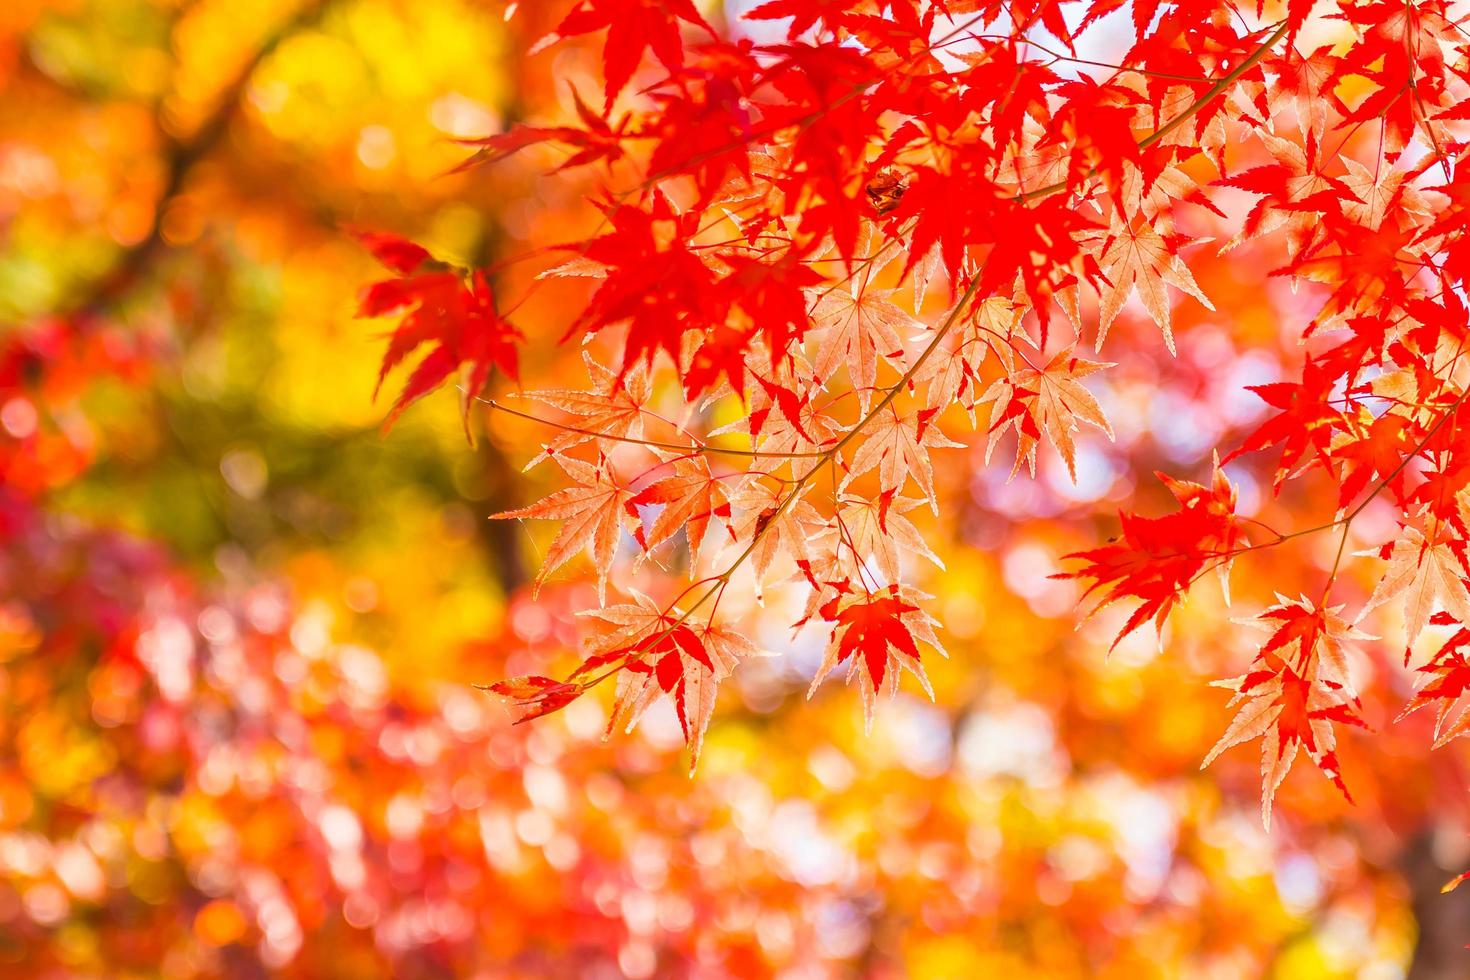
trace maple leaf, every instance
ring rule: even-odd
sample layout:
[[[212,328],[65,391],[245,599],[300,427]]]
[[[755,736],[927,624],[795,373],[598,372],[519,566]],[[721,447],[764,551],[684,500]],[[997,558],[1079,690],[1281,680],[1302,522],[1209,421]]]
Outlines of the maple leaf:
[[[841,495],[834,520],[841,537],[859,560],[874,562],[888,583],[898,582],[902,556],[906,554],[924,557],[943,570],[945,564],[929,547],[922,535],[905,514],[926,502],[917,499],[899,497],[892,491],[885,491],[875,498]]]
[[[1280,457],[1273,481],[1274,488],[1279,489],[1288,478],[1318,463],[1329,464],[1334,430],[1344,424],[1345,417],[1341,409],[1332,404],[1331,379],[1324,364],[1309,360],[1303,369],[1302,383],[1278,382],[1246,387],[1277,411],[1245,438],[1239,447],[1225,457],[1226,464],[1246,453],[1273,447],[1280,447]]]
[[[820,387],[805,360],[797,356],[780,365],[769,380],[758,370],[748,370],[747,377],[753,382],[747,390],[748,414],[709,433],[715,435],[741,431],[750,435],[752,448],[775,457],[785,454],[807,453],[828,447],[840,439],[842,431],[836,419],[813,403],[812,393]]]
[[[1342,212],[1349,220],[1375,231],[1380,229],[1387,215],[1395,211],[1410,215],[1429,216],[1434,213],[1434,205],[1425,193],[1405,181],[1409,175],[1405,171],[1383,167],[1373,170],[1350,158],[1343,158],[1343,164],[1347,171],[1342,181],[1350,196],[1342,202]]]
[[[605,599],[607,581],[621,531],[631,529],[636,515],[631,506],[633,493],[619,485],[605,458],[600,456],[596,464],[557,454],[555,461],[577,485],[554,492],[536,504],[491,515],[491,519],[556,519],[565,521],[549,546],[534,584],[536,592],[554,570],[585,549],[597,570],[599,603]]]
[[[1404,269],[1405,262],[1414,262],[1414,231],[1395,222],[1384,222],[1377,231],[1368,231],[1347,216],[1344,208],[1338,207],[1324,214],[1312,227],[1321,231],[1323,241],[1309,250],[1299,251],[1286,265],[1272,273],[1301,281],[1323,283],[1332,287],[1331,295],[1316,315],[1310,331],[1375,308],[1390,309],[1411,304],[1411,278]]]
[[[1022,196],[992,196],[996,185],[989,175],[991,160],[956,158],[947,174],[916,166],[916,177],[892,216],[899,221],[915,220],[904,275],[908,273],[937,244],[944,268],[953,283],[959,280],[970,248],[989,247],[975,280],[978,295],[1008,294],[1019,279],[1026,299],[1037,315],[1044,347],[1052,295],[1076,279],[1078,266],[1094,281],[1101,275],[1090,254],[1084,254],[1081,241],[1097,225],[1057,197],[1047,196],[1030,202]],[[967,187],[965,194],[955,196],[954,187]]]
[[[590,164],[602,160],[610,164],[623,157],[621,142],[624,137],[622,124],[616,129],[584,103],[576,88],[572,87],[572,96],[576,112],[584,127],[517,125],[506,132],[484,137],[460,139],[459,144],[478,148],[474,154],[455,168],[456,172],[501,161],[530,146],[549,142],[562,143],[578,150],[554,169],[560,171]]]
[[[739,635],[707,623],[694,622],[676,607],[662,608],[646,595],[634,593],[635,603],[617,605],[583,614],[597,630],[587,645],[588,658],[573,676],[581,676],[611,664],[620,664],[617,693],[607,727],[609,734],[621,724],[630,733],[649,707],[664,694],[673,700],[690,755],[690,773],[694,771],[713,709],[719,682],[728,676],[739,661],[760,654],[756,647]]]
[[[1308,137],[1305,147],[1261,130],[1252,132],[1266,147],[1276,163],[1256,167],[1221,179],[1221,183],[1262,196],[1246,217],[1239,231],[1221,250],[1227,251],[1248,240],[1285,228],[1290,251],[1295,254],[1307,251],[1323,235],[1319,216],[1327,209],[1339,207],[1341,200],[1352,197],[1340,180],[1323,173],[1318,153],[1320,146],[1314,137]]]
[[[1330,456],[1342,466],[1342,477],[1339,485],[1338,506],[1344,509],[1375,477],[1403,476],[1403,459],[1415,449],[1412,440],[1412,420],[1404,415],[1390,411],[1372,420],[1362,438],[1354,439],[1344,434],[1334,441]]]
[[[845,367],[863,410],[867,410],[876,380],[879,360],[900,361],[904,352],[900,331],[918,332],[923,326],[889,300],[892,291],[866,287],[856,279],[846,289],[830,288],[821,293],[812,310],[812,331],[818,338],[812,364],[817,377],[826,380],[834,377],[840,368]]]
[[[655,117],[645,119],[639,131],[640,137],[657,141],[648,159],[648,171],[654,175],[677,175],[692,182],[697,190],[695,207],[702,209],[713,201],[728,206],[740,193],[739,187],[769,173],[769,145],[762,145],[762,118],[771,108],[758,90],[761,67],[754,51],[735,45],[712,45],[701,47],[699,66],[682,72],[647,93],[661,108]],[[738,221],[735,211],[726,209],[732,220]],[[758,201],[765,196],[757,190],[753,198]]]
[[[489,685],[484,689],[513,702],[520,712],[515,724],[523,723],[561,709],[583,693],[584,689],[580,684],[561,682],[549,677],[529,675],[505,679]]]
[[[753,542],[749,558],[758,582],[764,577],[777,556],[785,554],[798,564],[810,560],[810,542],[818,537],[826,526],[822,517],[804,497],[805,487],[794,497],[789,496],[785,483],[753,470],[730,494],[730,502],[736,514],[730,525],[732,540],[728,547],[743,551],[742,542]]]
[[[1019,57],[1024,50],[1006,46],[975,51],[953,52],[969,67],[956,77],[981,100],[990,101],[989,129],[995,145],[1001,147],[1019,147],[1035,141],[1027,129],[1027,124],[1033,122],[1044,129],[1052,120],[1047,89],[1061,78],[1042,62],[1025,60]],[[1057,157],[1065,158],[1065,148],[1056,145]],[[1054,147],[1038,148],[1043,152]]]
[[[1351,801],[1335,754],[1336,742],[1335,722],[1367,727],[1357,713],[1357,700],[1329,681],[1306,678],[1273,654],[1261,653],[1261,668],[1235,678],[1214,683],[1235,692],[1230,705],[1244,702],[1224,734],[1206,756],[1200,768],[1208,767],[1225,749],[1262,737],[1262,820],[1269,831],[1275,794],[1302,747],[1321,772]]]
[[[1329,98],[1332,86],[1330,80],[1337,70],[1337,60],[1330,52],[1330,48],[1324,45],[1307,56],[1299,56],[1292,50],[1288,57],[1274,60],[1271,69],[1277,80],[1268,90],[1268,97],[1273,104],[1288,101],[1293,105],[1299,124],[1304,131],[1311,131],[1319,142],[1325,133],[1328,118]]]
[[[430,392],[462,367],[462,409],[467,426],[470,401],[481,390],[495,367],[515,380],[517,372],[516,342],[524,339],[521,332],[497,313],[491,287],[481,272],[474,272],[467,281],[460,273],[434,261],[423,248],[388,234],[368,233],[357,236],[387,268],[399,274],[397,278],[370,284],[361,295],[357,316],[374,318],[402,312],[402,319],[391,335],[376,384],[379,390],[388,373],[421,345],[430,349],[411,373],[383,426],[389,427],[413,401]]]
[[[356,232],[355,236],[373,255],[383,265],[401,276],[411,276],[434,261],[428,251],[415,243],[391,234],[364,230]]]
[[[584,352],[583,359],[592,383],[591,389],[558,389],[522,392],[521,397],[542,402],[565,413],[569,418],[543,447],[543,451],[525,465],[527,471],[545,460],[564,453],[571,448],[595,440],[615,442],[640,439],[643,435],[644,405],[651,394],[651,380],[645,364],[637,364],[623,372],[615,372],[599,364]]]
[[[1116,214],[1108,236],[1102,247],[1099,263],[1110,285],[1100,290],[1099,328],[1094,348],[1100,350],[1111,325],[1129,296],[1136,292],[1149,315],[1161,329],[1170,353],[1176,353],[1170,318],[1170,306],[1164,285],[1172,285],[1196,299],[1210,311],[1215,307],[1198,287],[1192,275],[1177,254],[1178,242],[1166,240],[1145,218],[1136,215],[1127,220]]]
[[[681,530],[685,531],[691,555],[691,572],[696,565],[707,535],[715,520],[728,521],[732,515],[729,495],[722,480],[712,472],[707,459],[703,456],[673,458],[674,471],[643,488],[631,499],[632,506],[663,505],[650,525],[646,520],[638,532],[638,537],[646,552],[651,552]]]
[[[988,297],[971,305],[968,315],[957,321],[942,339],[934,354],[921,364],[911,380],[915,386],[928,384],[926,407],[941,410],[958,401],[973,416],[973,410],[980,398],[980,369],[994,338],[1007,343],[1017,335],[1024,308],[1003,297]]]
[[[800,581],[809,587],[802,615],[795,621],[794,628],[799,629],[819,617],[820,610],[830,600],[851,594],[854,586],[854,573],[865,585],[868,581],[866,569],[855,566],[855,560],[840,528],[828,526],[822,529],[820,535],[811,541],[809,556],[796,562],[797,567],[791,578],[793,582]]]
[[[606,104],[608,108],[631,77],[645,51],[650,50],[672,72],[683,65],[683,46],[677,21],[682,20],[702,28],[713,37],[714,31],[698,12],[692,0],[579,0],[553,32],[533,46],[531,54],[561,39],[607,29],[603,53]]]
[[[947,274],[944,268],[940,244],[934,243],[914,261],[906,262],[914,287],[913,310],[922,311],[932,282],[947,280]],[[912,234],[904,242],[906,250],[912,247]]]
[[[691,397],[714,390],[723,375],[736,390],[743,386],[747,356],[760,342],[768,352],[772,370],[788,360],[793,344],[800,343],[810,327],[805,289],[822,280],[805,262],[802,253],[790,249],[774,260],[758,260],[741,257],[720,257],[727,270],[718,285],[718,291],[728,299],[716,304],[743,311],[747,325],[736,326],[729,320],[715,323],[705,334],[683,372],[684,389]]]
[[[1347,661],[1346,643],[1374,638],[1340,615],[1343,606],[1321,607],[1304,596],[1291,601],[1278,594],[1278,603],[1262,611],[1249,625],[1264,629],[1272,635],[1259,650],[1260,656],[1273,655],[1288,663],[1300,676],[1318,679],[1349,693],[1353,692]]]
[[[836,20],[848,14],[849,0],[765,0],[743,14],[747,20],[779,20],[791,18],[787,28],[787,37],[794,40],[824,19]]]
[[[1034,477],[1036,462],[1036,445],[1044,432],[1063,459],[1074,482],[1076,478],[1075,449],[1072,433],[1079,429],[1079,422],[1099,428],[1112,440],[1112,429],[1095,397],[1079,382],[1082,378],[1113,365],[1107,362],[1090,361],[1074,355],[1075,343],[1058,352],[1041,370],[1027,366],[996,380],[978,400],[976,404],[993,403],[985,458],[988,463],[999,439],[1012,427],[1017,433],[1017,451],[1012,476],[1025,459]]]
[[[1412,525],[1404,526],[1387,555],[1389,566],[1365,606],[1365,612],[1400,596],[1404,596],[1406,640],[1411,646],[1429,620],[1437,598],[1458,621],[1470,623],[1470,593],[1464,580],[1466,573],[1466,542],[1454,535],[1449,526],[1431,519],[1424,532]]]
[[[1459,737],[1470,734],[1470,711],[1459,701],[1470,688],[1470,629],[1446,613],[1437,613],[1431,620],[1437,625],[1455,625],[1459,626],[1430,661],[1417,669],[1418,673],[1425,675],[1423,684],[1397,717],[1396,722],[1431,704],[1437,707],[1434,729],[1434,746],[1438,748]]]
[[[835,596],[821,608],[821,617],[835,624],[822,664],[814,678],[808,693],[809,698],[830,672],[843,663],[849,663],[848,683],[857,678],[864,706],[866,727],[871,728],[875,700],[879,693],[896,694],[901,668],[913,673],[932,700],[933,693],[921,662],[918,644],[922,642],[945,654],[933,631],[933,620],[916,603],[928,597],[894,583],[882,592],[846,599]]]
[[[728,271],[720,286],[732,294],[732,304],[743,310],[754,325],[753,335],[761,337],[769,351],[773,365],[785,359],[791,346],[799,343],[811,328],[807,307],[808,291],[824,280],[807,262],[808,255],[800,249],[789,249],[775,259],[759,260],[741,258],[725,259]]]
[[[661,350],[678,363],[682,363],[686,331],[704,332],[710,325],[726,322],[729,298],[721,295],[715,274],[688,245],[697,230],[698,212],[679,213],[664,195],[656,194],[648,211],[626,204],[606,204],[602,208],[614,230],[579,247],[583,257],[604,266],[602,281],[584,309],[567,330],[567,338],[582,330],[594,333],[625,323],[623,372],[648,362]]]
[[[900,492],[911,477],[923,496],[937,513],[937,500],[933,484],[933,470],[928,451],[933,448],[958,447],[959,443],[951,441],[935,425],[935,411],[925,409],[902,415],[890,407],[880,409],[864,430],[865,436],[854,453],[843,487],[847,487],[860,476],[876,468],[878,473],[880,490]]]
[[[1081,578],[1093,580],[1084,593],[1084,598],[1108,586],[1089,616],[1119,599],[1136,598],[1140,603],[1114,638],[1111,649],[1130,633],[1151,619],[1160,630],[1169,612],[1179,602],[1195,579],[1212,565],[1219,569],[1224,583],[1234,552],[1246,539],[1235,512],[1236,494],[1217,460],[1211,487],[1160,475],[1181,506],[1177,512],[1158,518],[1145,518],[1122,512],[1120,539],[1096,549],[1070,554],[1065,557],[1088,562],[1082,569],[1057,574],[1058,579]]]
[[[1099,84],[1085,75],[1074,81],[1068,81],[1058,86],[1052,93],[1065,100],[1056,109],[1040,148],[1059,142],[1066,147],[1068,160],[1066,184],[1069,189],[1095,176],[1100,176],[1114,186],[1118,186],[1127,164],[1142,167],[1144,163],[1138,138],[1133,131],[1137,93],[1123,86],[1112,84]]]

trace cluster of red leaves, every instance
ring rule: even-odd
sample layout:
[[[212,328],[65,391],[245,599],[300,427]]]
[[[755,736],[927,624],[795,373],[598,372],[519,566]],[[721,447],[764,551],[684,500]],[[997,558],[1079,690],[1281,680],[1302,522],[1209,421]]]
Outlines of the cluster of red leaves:
[[[1365,610],[1405,595],[1411,642],[1439,604],[1462,626],[1470,619],[1466,558],[1470,449],[1463,427],[1470,192],[1461,173],[1470,45],[1441,0],[1412,5],[1291,2],[1281,21],[1254,24],[1220,4],[1134,2],[1132,39],[1110,65],[1077,54],[1118,0],[1005,4],[983,0],[770,0],[745,14],[765,32],[785,21],[780,43],[753,44],[736,24],[717,32],[686,1],[578,0],[546,45],[605,31],[603,113],[576,101],[575,119],[486,138],[477,163],[550,142],[574,150],[565,167],[596,165],[603,229],[544,274],[597,281],[565,332],[603,344],[612,367],[589,360],[589,390],[530,393],[558,417],[509,410],[561,428],[534,462],[553,457],[576,485],[503,517],[563,519],[542,578],[586,548],[604,593],[628,541],[635,566],[685,533],[682,565],[693,582],[660,601],[638,599],[644,627],[592,616],[590,656],[617,651],[591,679],[515,681],[496,688],[537,714],[560,707],[611,673],[620,676],[619,710],[661,691],[677,699],[692,746],[708,713],[686,711],[693,676],[717,680],[723,665],[692,655],[736,575],[757,591],[774,575],[807,591],[807,609],[794,625],[829,624],[828,668],[847,662],[866,694],[893,687],[897,665],[919,672],[920,646],[934,637],[916,594],[902,582],[913,556],[934,557],[905,513],[936,500],[932,450],[955,445],[940,426],[948,410],[991,403],[987,448],[1014,432],[1017,468],[1049,440],[1075,473],[1075,434],[1084,424],[1112,434],[1100,404],[1080,381],[1109,365],[1076,356],[1078,343],[1099,347],[1132,297],[1174,348],[1171,306],[1181,295],[1210,306],[1185,261],[1214,221],[1234,229],[1222,249],[1274,247],[1286,257],[1274,274],[1307,284],[1318,311],[1301,328],[1307,351],[1299,379],[1257,386],[1268,416],[1224,461],[1274,453],[1276,490],[1312,471],[1331,480],[1338,513],[1320,528],[1247,537],[1231,486],[1218,468],[1211,486],[1168,480],[1181,509],[1160,519],[1125,515],[1116,541],[1079,554],[1075,576],[1106,603],[1138,601],[1122,632],[1165,619],[1203,572],[1312,531],[1341,531],[1375,498],[1398,507],[1403,531],[1383,555],[1391,564]],[[1221,745],[1267,735],[1266,803],[1300,747],[1339,784],[1332,725],[1356,720],[1336,644],[1353,631],[1324,606],[1324,600],[1267,611],[1278,632],[1234,690],[1249,701]],[[420,335],[440,339],[448,352],[410,379],[409,398],[444,376],[443,362],[495,360],[448,342],[442,317],[402,328],[389,365]],[[1340,42],[1302,51],[1307,23],[1347,26]],[[673,375],[685,412],[654,411],[659,377]],[[732,406],[739,422],[703,429],[713,405]],[[489,312],[479,328],[503,342],[514,331]],[[1227,194],[1255,198],[1239,221],[1223,207]],[[1076,337],[1048,354],[1059,319]],[[937,316],[925,310],[935,293],[948,294]]]

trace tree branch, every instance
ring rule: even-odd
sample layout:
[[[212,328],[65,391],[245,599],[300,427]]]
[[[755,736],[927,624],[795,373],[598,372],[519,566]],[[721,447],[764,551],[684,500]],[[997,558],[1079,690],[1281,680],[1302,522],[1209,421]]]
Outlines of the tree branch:
[[[111,265],[65,312],[72,315],[98,313],[115,303],[127,294],[163,245],[162,222],[168,207],[178,197],[195,167],[211,152],[227,133],[253,76],[263,62],[288,38],[319,21],[332,0],[307,0],[300,10],[265,39],[222,93],[215,107],[197,128],[186,138],[170,137],[166,140],[164,184],[150,215],[148,230],[140,240],[118,252]]]

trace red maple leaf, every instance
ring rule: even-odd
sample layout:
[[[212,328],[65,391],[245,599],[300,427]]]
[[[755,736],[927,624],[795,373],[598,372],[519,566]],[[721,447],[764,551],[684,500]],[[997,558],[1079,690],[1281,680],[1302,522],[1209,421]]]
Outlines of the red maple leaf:
[[[549,677],[533,675],[527,675],[507,679],[490,685],[484,689],[512,701],[521,712],[515,723],[519,724],[540,717],[563,708],[582,693],[584,689],[580,684],[561,682]]]
[[[384,265],[399,276],[372,284],[363,291],[357,315],[374,318],[402,312],[402,318],[391,334],[378,377],[379,389],[389,372],[422,345],[430,349],[410,375],[384,424],[389,428],[409,404],[428,393],[462,368],[462,405],[467,420],[470,401],[484,386],[495,367],[514,380],[517,374],[517,353],[515,343],[524,339],[520,331],[497,313],[490,284],[478,270],[467,278],[460,271],[433,260],[426,250],[401,238],[379,233],[366,233],[358,236]]]
[[[480,165],[498,162],[530,146],[548,142],[559,143],[575,148],[577,152],[559,164],[554,170],[566,170],[603,160],[612,163],[622,158],[623,123],[615,128],[583,102],[579,92],[573,87],[572,95],[578,116],[585,128],[562,126],[553,127],[518,125],[505,132],[485,137],[459,140],[463,145],[478,147],[477,152],[457,167],[456,172]]]
[[[1207,755],[1201,768],[1208,766],[1227,748],[1258,737],[1262,737],[1262,818],[1269,830],[1274,796],[1301,749],[1351,803],[1352,799],[1342,778],[1340,763],[1335,754],[1336,742],[1335,723],[1367,727],[1357,712],[1359,702],[1333,683],[1299,673],[1275,654],[1263,652],[1258,658],[1259,668],[1233,679],[1215,683],[1237,692],[1231,703],[1245,702],[1223,735]]]
[[[854,598],[843,594],[843,587],[818,610],[822,619],[836,623],[823,662],[808,691],[815,691],[827,674],[843,663],[849,664],[848,680],[858,679],[867,721],[871,725],[873,705],[879,692],[896,693],[900,667],[913,672],[932,699],[932,692],[921,662],[918,641],[922,641],[943,653],[933,630],[933,621],[914,600],[926,597],[895,584],[881,591]]]
[[[533,52],[557,40],[607,29],[603,58],[606,103],[609,107],[631,77],[645,51],[650,50],[672,72],[683,65],[683,47],[678,21],[682,20],[700,27],[714,37],[715,32],[699,13],[692,0],[581,0],[565,17],[551,35],[536,44]]]
[[[1112,643],[1114,648],[1124,637],[1152,618],[1159,627],[1196,578],[1213,566],[1224,572],[1244,536],[1235,513],[1236,494],[1218,464],[1211,487],[1160,475],[1181,505],[1177,512],[1156,519],[1125,513],[1121,514],[1122,529],[1120,539],[1099,548],[1066,556],[1089,563],[1080,570],[1058,574],[1057,578],[1079,578],[1092,580],[1083,596],[1108,587],[1093,612],[1120,599],[1133,598],[1141,601]]]
[[[679,214],[665,196],[656,195],[648,211],[629,205],[607,204],[602,208],[614,230],[593,240],[580,249],[585,257],[607,266],[605,277],[579,317],[568,327],[566,338],[582,330],[594,332],[625,323],[623,370],[649,361],[662,350],[679,364],[686,330],[704,331],[711,324],[724,322],[726,306],[716,287],[717,276],[686,243],[698,230],[698,212]]]
[[[1439,747],[1456,738],[1470,733],[1470,712],[1459,701],[1470,689],[1470,627],[1463,626],[1448,613],[1436,613],[1430,621],[1436,625],[1460,625],[1459,629],[1451,636],[1429,662],[1418,668],[1418,672],[1426,676],[1426,683],[1405,706],[1396,721],[1430,705],[1437,707],[1434,729],[1435,746]]]
[[[890,648],[915,660],[919,660],[919,652],[912,636],[901,620],[904,613],[917,611],[918,607],[901,601],[895,588],[893,594],[851,604],[839,610],[823,610],[835,617],[838,646],[836,660],[839,664],[856,655],[860,656],[874,688],[881,689],[890,654]]]

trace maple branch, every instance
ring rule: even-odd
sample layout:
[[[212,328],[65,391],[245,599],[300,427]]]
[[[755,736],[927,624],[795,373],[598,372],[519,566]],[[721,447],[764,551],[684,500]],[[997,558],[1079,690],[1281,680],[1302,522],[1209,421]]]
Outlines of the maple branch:
[[[1216,80],[1212,86],[1177,116],[1140,140],[1137,145],[1141,149],[1146,149],[1191,118],[1222,93],[1236,80],[1262,60],[1272,47],[1286,35],[1290,24],[1283,22],[1257,49],[1232,71]],[[885,242],[872,256],[857,260],[847,277],[829,287],[822,296],[851,281],[860,269],[877,260],[891,247],[899,243],[898,237]],[[1018,202],[1038,200],[1069,188],[1069,181],[1063,180],[1032,190],[1018,193],[1012,200]],[[1084,174],[1083,179],[1088,179],[1097,173],[1097,167],[1092,167]],[[1034,42],[1028,42],[1049,54],[1053,54]],[[911,226],[917,222],[915,217],[907,222]],[[900,227],[900,237],[904,231]]]
[[[984,19],[984,15],[977,15],[934,42],[920,49],[889,71],[877,77],[857,84],[832,101],[800,118],[753,130],[736,139],[685,158],[677,164],[648,175],[640,182],[622,191],[610,193],[609,200],[618,205],[634,194],[646,192],[664,178],[674,176],[689,167],[771,136],[789,127],[802,131],[831,111],[858,97],[899,69],[906,68],[923,56],[946,45]],[[574,255],[584,256],[591,244],[609,223],[609,215],[605,213]],[[527,302],[540,287],[542,281],[539,277],[506,312],[507,317]],[[872,259],[883,253],[881,248]]]
[[[296,13],[285,21],[256,48],[241,69],[225,88],[215,106],[188,138],[168,137],[163,187],[149,215],[147,232],[138,241],[119,252],[111,265],[70,308],[73,314],[91,312],[114,303],[127,293],[160,246],[164,244],[163,219],[166,211],[182,191],[189,175],[224,136],[238,111],[244,94],[260,65],[292,35],[320,20],[331,0],[309,0]]]
[[[1327,579],[1324,585],[1318,605],[1324,607],[1337,577],[1351,528],[1351,521],[1346,521],[1343,525],[1334,559]]]
[[[1283,21],[1261,45],[1239,65],[1221,78],[1181,113],[1138,142],[1138,149],[1146,149],[1191,118],[1217,97],[1236,80],[1256,65],[1288,32],[1289,22]],[[1016,200],[1029,201],[1068,189],[1069,183],[1066,179],[1018,195]],[[1096,174],[1098,168],[1092,167],[1085,173],[1083,179],[1087,179]]]
[[[584,690],[615,674],[680,627],[707,602],[724,588],[776,522],[798,499],[811,479],[827,464],[835,461],[839,455],[877,415],[889,406],[938,348],[978,290],[981,278],[976,272],[955,306],[915,361],[868,412],[829,449],[819,454],[816,462],[793,483],[790,490],[756,528],[748,544],[723,572],[707,580],[712,585],[667,628],[638,641],[615,667],[582,684]],[[1264,43],[1234,70],[1222,78],[1178,116],[1139,141],[1139,148],[1146,148],[1189,119],[1263,58],[1270,48],[1286,34],[1288,25],[1283,22]],[[1032,201],[1066,189],[1067,182],[1063,181],[1015,196],[1017,201]],[[866,262],[872,262],[896,240],[890,240]],[[858,273],[855,268],[849,275],[849,280]]]
[[[1339,545],[1337,560],[1341,559],[1348,531],[1352,523],[1372,501],[1384,491],[1425,448],[1447,421],[1456,415],[1470,393],[1470,387],[1466,387],[1434,423],[1415,447],[1403,456],[1397,465],[1348,513],[1332,521],[1285,533],[1278,532],[1274,540],[1257,544],[1251,544],[1224,553],[1208,556],[1219,559],[1218,563],[1201,571],[1190,581],[1191,585],[1205,575],[1243,554],[1275,547],[1289,540],[1342,526],[1343,538]],[[1338,568],[1335,561],[1328,584],[1329,590]]]
[[[1128,72],[1159,79],[1178,81],[1189,84],[1204,84],[1218,81],[1218,76],[1188,76],[1135,67],[1130,65],[1110,63],[1061,54],[1029,37],[1023,39],[1023,43],[1039,50],[1057,61],[1108,69],[1118,72]],[[982,34],[973,36],[982,39],[1008,39],[1007,35]]]
[[[503,413],[552,427],[564,431],[620,443],[694,454],[710,453],[723,454],[748,458],[775,458],[784,459],[825,457],[823,452],[768,452],[717,446],[706,443],[686,432],[694,445],[690,445],[613,435],[560,422],[511,408],[490,398],[475,395],[475,400]]]
[[[869,423],[892,402],[936,349],[978,289],[980,279],[977,274],[972,280],[954,308],[913,364],[896,383],[887,389],[883,398],[830,449],[821,454],[821,458],[794,483],[791,489],[755,530],[749,543],[724,571],[715,576],[701,580],[713,583],[680,617],[663,630],[645,637],[631,648],[618,666],[582,684],[585,690],[615,674],[680,627],[708,601],[723,589],[752,553],[777,520],[798,498],[811,478],[825,465],[835,460],[839,452]]]

